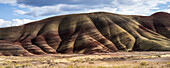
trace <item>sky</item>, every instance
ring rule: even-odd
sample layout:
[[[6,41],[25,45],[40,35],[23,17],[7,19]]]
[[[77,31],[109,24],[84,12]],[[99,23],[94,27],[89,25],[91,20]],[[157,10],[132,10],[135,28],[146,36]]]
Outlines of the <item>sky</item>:
[[[170,13],[170,0],[0,0],[0,28],[20,25],[34,21],[39,20],[50,17],[60,15],[71,14],[80,13],[99,12],[101,11],[115,13],[119,14],[132,15],[150,15],[156,12],[165,12]]]

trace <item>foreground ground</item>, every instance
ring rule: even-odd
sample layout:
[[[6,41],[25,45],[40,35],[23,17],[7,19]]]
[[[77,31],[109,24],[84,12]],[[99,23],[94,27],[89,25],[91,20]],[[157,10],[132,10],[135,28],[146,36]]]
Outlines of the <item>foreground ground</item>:
[[[0,68],[93,68],[91,67],[96,68],[170,68],[170,52],[155,52],[151,51],[153,52],[119,52],[103,54],[93,54],[89,55],[79,54],[65,54],[47,55],[27,56],[23,57],[13,56],[0,56]]]

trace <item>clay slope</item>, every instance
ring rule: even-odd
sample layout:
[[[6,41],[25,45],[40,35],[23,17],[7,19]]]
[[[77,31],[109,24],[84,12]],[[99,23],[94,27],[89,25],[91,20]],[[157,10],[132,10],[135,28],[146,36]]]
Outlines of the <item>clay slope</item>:
[[[146,16],[126,15],[122,15],[110,13],[102,12],[97,12],[95,13],[77,14],[58,16],[45,19],[20,26],[13,27],[3,28],[0,29],[0,51],[1,55],[6,55],[4,56],[13,55],[20,56],[45,54],[68,53],[70,54],[75,53],[82,53],[86,54],[99,53],[106,53],[120,51],[133,51],[131,50],[138,51],[170,51],[170,15],[169,13],[159,12],[154,14],[150,16]]]

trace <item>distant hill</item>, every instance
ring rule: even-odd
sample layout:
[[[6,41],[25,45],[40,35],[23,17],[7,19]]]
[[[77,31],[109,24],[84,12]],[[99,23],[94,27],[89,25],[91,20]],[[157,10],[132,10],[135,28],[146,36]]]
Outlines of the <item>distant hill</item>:
[[[48,54],[65,53],[63,54],[70,53],[68,54],[77,53],[89,54],[98,53],[107,53],[121,51],[170,51],[170,15],[169,13],[161,12],[156,13],[150,16],[127,15],[122,15],[104,12],[97,12],[93,13],[76,14],[57,16],[33,22],[20,26],[4,28],[0,28],[0,55],[11,56],[9,55],[20,56]]]

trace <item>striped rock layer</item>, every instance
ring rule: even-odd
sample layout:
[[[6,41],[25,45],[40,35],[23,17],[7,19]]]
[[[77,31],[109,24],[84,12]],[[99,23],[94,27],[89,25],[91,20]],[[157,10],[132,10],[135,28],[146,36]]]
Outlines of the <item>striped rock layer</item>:
[[[0,55],[11,56],[9,55],[20,56],[35,55],[50,54],[65,53],[63,54],[81,53],[85,54],[102,53],[109,53],[119,51],[170,51],[170,15],[169,13],[159,12],[154,14],[150,16],[125,15],[121,15],[117,14],[102,12],[94,12],[96,13],[75,14],[69,15],[65,15],[53,17],[42,20],[29,23],[24,25],[12,27],[4,28],[0,28]]]

